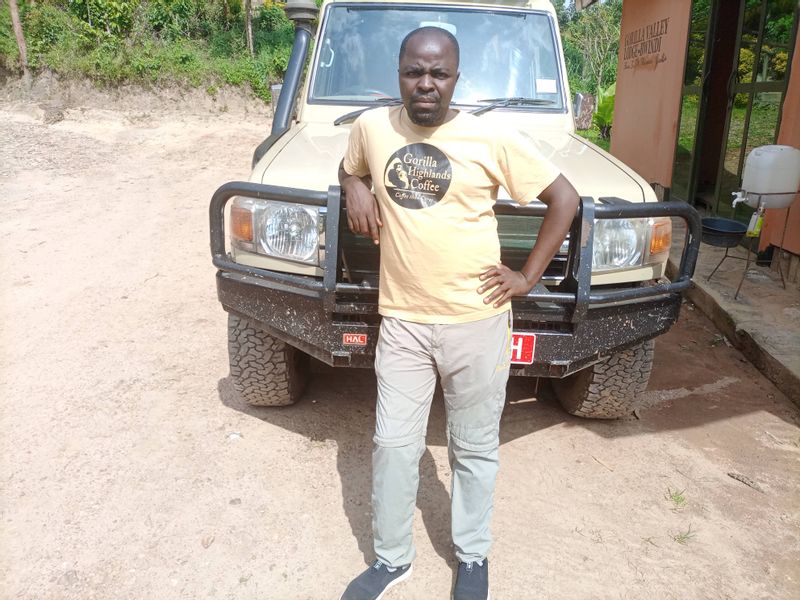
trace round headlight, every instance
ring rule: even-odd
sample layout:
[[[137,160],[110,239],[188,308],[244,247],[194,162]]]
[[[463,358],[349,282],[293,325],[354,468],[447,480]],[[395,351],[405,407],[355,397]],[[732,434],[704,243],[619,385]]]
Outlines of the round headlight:
[[[270,204],[263,213],[263,225],[259,242],[264,252],[277,257],[303,262],[316,264],[319,241],[318,220],[317,210],[289,204]]]
[[[594,271],[601,271],[628,267],[640,264],[642,259],[645,233],[643,220],[613,219],[603,219],[595,221],[592,267]]]

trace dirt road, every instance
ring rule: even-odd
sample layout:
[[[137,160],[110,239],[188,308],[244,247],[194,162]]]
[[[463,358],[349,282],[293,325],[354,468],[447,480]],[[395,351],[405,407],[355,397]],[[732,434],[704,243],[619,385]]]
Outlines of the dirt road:
[[[15,599],[333,599],[370,558],[369,474],[374,380],[370,373],[320,369],[303,402],[287,409],[250,409],[239,403],[227,378],[225,317],[216,300],[208,249],[207,200],[218,183],[246,177],[251,151],[264,135],[265,123],[235,115],[159,115],[73,109],[49,126],[35,107],[0,106],[0,369],[0,487],[0,596]],[[647,394],[655,406],[635,420],[607,423],[569,418],[546,393],[535,397],[528,381],[512,381],[502,427],[501,471],[496,498],[491,572],[494,600],[523,599],[799,598],[800,590],[800,431],[798,410],[727,344],[698,312],[685,305],[680,325],[658,342],[656,371]],[[385,599],[448,599],[454,571],[448,532],[448,480],[441,403],[433,411],[415,524],[418,557],[413,578]]]

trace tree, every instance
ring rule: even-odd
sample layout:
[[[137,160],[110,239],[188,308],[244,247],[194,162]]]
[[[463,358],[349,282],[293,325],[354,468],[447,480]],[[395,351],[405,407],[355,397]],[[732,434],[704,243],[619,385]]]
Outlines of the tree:
[[[574,4],[571,2],[569,3],[565,0],[551,0],[556,13],[558,22],[562,32],[565,31],[575,14]]]
[[[19,51],[19,57],[25,83],[29,82],[30,76],[28,69],[27,52],[27,47],[19,15],[17,0],[8,0],[13,28]]]
[[[251,57],[254,56],[253,26],[253,20],[251,0],[244,0],[245,24],[246,41],[248,50]]]
[[[582,56],[582,76],[593,94],[598,94],[604,85],[614,80],[617,66],[617,52],[619,44],[621,13],[621,0],[609,0],[605,2],[597,3],[576,14],[565,33],[566,38],[574,48],[579,49]]]

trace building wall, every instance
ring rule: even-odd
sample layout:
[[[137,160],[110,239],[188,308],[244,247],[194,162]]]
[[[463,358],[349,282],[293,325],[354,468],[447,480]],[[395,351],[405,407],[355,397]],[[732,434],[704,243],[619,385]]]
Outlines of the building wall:
[[[787,92],[784,101],[779,135],[776,143],[800,148],[800,34],[796,40]],[[794,202],[790,209],[768,209],[761,238],[761,248],[765,248],[770,244],[780,246],[783,229],[788,213],[789,221],[786,228],[784,249],[800,256],[800,198],[796,197]]]
[[[611,153],[630,166],[649,182],[669,187],[671,183],[687,42],[691,0],[625,0],[623,4],[618,71]]]

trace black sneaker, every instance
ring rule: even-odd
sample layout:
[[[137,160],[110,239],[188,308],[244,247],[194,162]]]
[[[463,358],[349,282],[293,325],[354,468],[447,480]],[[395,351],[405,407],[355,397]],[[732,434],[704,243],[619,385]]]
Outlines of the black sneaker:
[[[411,576],[412,568],[411,564],[392,569],[377,559],[374,564],[351,582],[341,597],[341,600],[379,600],[387,590]]]
[[[457,578],[453,595],[453,600],[489,600],[488,571],[488,558],[481,561],[477,561],[464,563],[460,561],[458,569]]]

